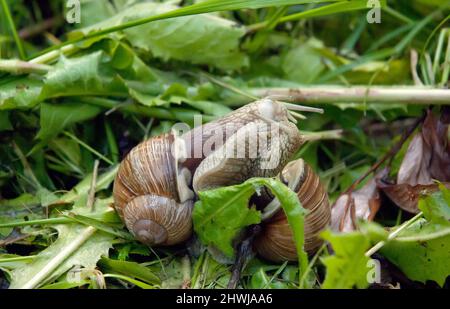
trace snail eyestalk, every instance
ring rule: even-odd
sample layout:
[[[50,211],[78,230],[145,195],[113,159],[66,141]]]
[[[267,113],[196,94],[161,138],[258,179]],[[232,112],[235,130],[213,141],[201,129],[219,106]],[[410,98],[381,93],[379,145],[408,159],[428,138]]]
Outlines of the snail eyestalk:
[[[289,110],[289,114],[293,117],[303,120],[307,119],[307,117],[299,113]]]
[[[317,108],[306,106],[289,103],[280,101],[276,101],[284,105],[287,109],[291,111],[310,112],[322,114],[324,113],[324,110],[321,108]]]

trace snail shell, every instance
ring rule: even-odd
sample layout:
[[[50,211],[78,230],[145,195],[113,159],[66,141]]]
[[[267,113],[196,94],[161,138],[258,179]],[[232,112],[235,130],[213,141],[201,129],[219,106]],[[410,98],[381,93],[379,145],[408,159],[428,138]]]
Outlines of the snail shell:
[[[305,218],[304,230],[305,240],[304,248],[309,254],[313,254],[320,247],[323,242],[317,235],[330,224],[331,216],[331,210],[327,193],[318,176],[302,159],[291,162],[284,168],[279,178],[292,189],[297,194],[302,205],[308,212]],[[262,232],[255,241],[255,248],[258,254],[267,259],[273,261],[297,260],[297,254],[292,232],[283,210],[281,209],[263,225]]]
[[[122,162],[114,182],[113,192],[115,209],[130,231],[138,240],[148,245],[171,245],[179,243],[189,238],[192,232],[191,214],[194,194],[188,187],[191,177],[190,172],[186,169],[180,169],[178,165],[175,137],[173,134],[165,134],[150,139],[141,143],[131,150]]]

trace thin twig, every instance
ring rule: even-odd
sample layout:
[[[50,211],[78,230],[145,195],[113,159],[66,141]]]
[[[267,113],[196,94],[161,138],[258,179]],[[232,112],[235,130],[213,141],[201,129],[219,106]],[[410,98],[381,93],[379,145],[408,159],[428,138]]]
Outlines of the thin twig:
[[[378,161],[364,174],[357,179],[344,193],[344,194],[348,193],[352,191],[369,175],[373,172],[377,170],[386,160],[391,158],[395,156],[409,137],[424,120],[426,115],[422,115],[421,117],[416,119],[416,121],[412,124],[410,128],[403,133],[400,140]]]
[[[349,188],[339,195],[338,199],[342,196],[346,194],[348,195],[347,201],[345,207],[345,212],[341,219],[339,227],[341,228],[344,224],[344,220],[347,216],[349,209],[354,206],[352,202],[352,193],[361,182],[372,173],[376,171],[386,160],[394,158],[395,156],[409,137],[415,130],[425,119],[425,114],[424,114],[414,122],[412,126],[407,130],[403,133],[401,139],[379,160],[365,173],[357,179],[352,183]],[[355,226],[355,224],[352,217],[352,221]]]
[[[51,18],[50,18],[43,21],[39,23],[31,25],[31,26],[21,29],[18,34],[20,38],[25,39],[35,36],[41,33],[54,26],[57,26],[61,24],[64,19],[60,16],[56,16]]]

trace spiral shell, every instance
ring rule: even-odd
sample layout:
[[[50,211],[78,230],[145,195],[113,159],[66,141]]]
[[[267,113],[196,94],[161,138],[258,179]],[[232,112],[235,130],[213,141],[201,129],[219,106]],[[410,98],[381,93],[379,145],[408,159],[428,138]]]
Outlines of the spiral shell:
[[[317,235],[330,224],[331,216],[331,210],[327,193],[318,176],[302,159],[291,162],[284,168],[280,176],[281,180],[296,192],[303,207],[309,211],[305,218],[304,230],[305,240],[304,248],[309,254],[313,254],[321,245],[323,242]],[[255,248],[259,255],[271,261],[276,261],[297,260],[296,248],[292,232],[282,208],[271,218],[264,224],[262,232],[255,241]]]
[[[122,162],[115,179],[113,192],[115,209],[130,231],[138,240],[148,245],[172,245],[183,241],[190,237],[192,230],[191,214],[193,202],[193,193],[188,187],[191,176],[187,170],[179,169],[174,148],[175,138],[174,134],[164,134],[145,141],[133,148]]]

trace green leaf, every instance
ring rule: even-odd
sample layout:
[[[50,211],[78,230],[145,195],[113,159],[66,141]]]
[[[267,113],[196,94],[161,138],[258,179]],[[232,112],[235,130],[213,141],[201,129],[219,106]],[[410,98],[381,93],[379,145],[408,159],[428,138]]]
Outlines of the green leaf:
[[[218,248],[230,257],[234,254],[232,242],[243,228],[252,224],[258,224],[261,220],[261,215],[259,211],[249,207],[249,198],[263,186],[267,186],[280,202],[285,213],[293,233],[297,251],[301,273],[306,269],[308,262],[307,254],[304,250],[304,218],[306,211],[301,205],[296,194],[278,180],[261,178],[252,178],[239,185],[231,186],[200,192],[198,193],[199,197],[199,201],[194,205],[193,218],[194,229],[199,236],[202,242],[207,245],[213,245]]]
[[[122,261],[118,260],[109,259],[104,257],[99,262],[99,266],[106,272],[111,272],[120,274],[137,279],[138,279],[150,284],[160,284],[161,281],[150,269],[135,262]]]
[[[75,123],[87,120],[92,118],[99,114],[101,110],[101,108],[88,104],[76,102],[72,102],[68,103],[61,103],[57,104],[41,103],[40,108],[40,129],[36,137],[42,140],[47,140],[57,135],[65,128]]]
[[[446,279],[450,274],[450,233],[445,236],[425,241],[392,241],[386,244],[380,251],[386,258],[398,267],[411,279],[425,283],[428,280],[435,280],[442,288]]]
[[[249,202],[250,198],[255,192],[255,188],[251,182],[246,182],[240,185],[232,186],[197,193],[200,200],[194,205],[193,218],[194,229],[204,244],[215,246],[228,256],[232,257],[234,253],[232,242],[243,228],[252,224],[258,224],[261,220],[261,213],[254,208],[249,208]]]
[[[187,16],[174,19],[158,21],[124,30],[124,35],[133,46],[152,53],[156,57],[166,60],[171,59],[186,61],[197,64],[207,64],[224,69],[236,69],[247,65],[248,61],[245,55],[239,51],[239,41],[246,31],[233,22],[210,14],[196,16]],[[175,10],[175,6],[164,3],[145,2],[134,5],[119,14],[105,21],[81,30],[83,34],[93,33],[100,30],[138,20],[150,14],[154,16]],[[74,37],[80,33],[73,33]]]
[[[321,73],[325,69],[325,65],[323,63],[323,58],[318,49],[323,47],[323,43],[315,39],[311,39],[306,42],[301,44],[297,47],[290,49],[287,54],[283,57],[282,64],[282,68],[287,78],[300,83],[308,84],[314,81]]]
[[[441,191],[428,196],[424,197],[419,200],[419,207],[427,220],[422,219],[415,222],[405,230],[394,240],[390,241],[381,249],[381,253],[390,261],[402,270],[410,279],[422,282],[424,283],[429,280],[433,280],[441,286],[443,286],[447,277],[450,275],[450,240],[450,210],[448,198],[449,190],[440,184]]]
[[[54,261],[51,259],[70,247],[72,242],[81,234],[86,230],[86,226],[76,224],[55,225],[58,232],[58,239],[48,247],[39,253],[31,263],[22,268],[15,269],[12,273],[12,280],[9,288],[19,288],[25,285],[33,278],[40,273]],[[91,236],[80,246],[73,251],[71,255],[60,264],[37,284],[39,286],[45,283],[50,283],[76,265],[82,266],[86,268],[94,268],[102,255],[107,256],[109,249],[112,245],[112,237],[98,232]]]
[[[33,261],[34,257],[35,256],[21,256],[13,254],[0,254],[0,269],[4,268],[5,269],[11,269],[9,270],[21,268],[25,266],[32,261]]]
[[[424,217],[428,219],[431,223],[432,222],[440,224],[450,226],[450,190],[441,184],[440,185],[440,191],[434,193],[430,195],[424,197],[419,200],[418,207],[424,214]]]
[[[88,55],[72,58],[67,58],[62,56],[52,71],[45,76],[44,85],[40,97],[41,99],[65,96],[90,95],[117,95],[122,96],[126,93],[126,89],[121,81],[114,77],[112,68],[102,64],[103,51],[98,51]]]
[[[336,255],[323,258],[322,260],[326,267],[326,276],[322,287],[326,289],[347,289],[355,287],[360,288],[366,288],[369,284],[367,278],[369,258],[365,256],[365,252],[369,249],[370,243],[368,237],[358,232],[334,234],[328,230],[321,233],[321,237],[330,242]]]
[[[17,109],[21,109],[30,108],[36,105],[39,101],[39,95],[41,91],[42,82],[41,81],[29,78],[18,78],[1,85],[0,86],[0,110]]]

